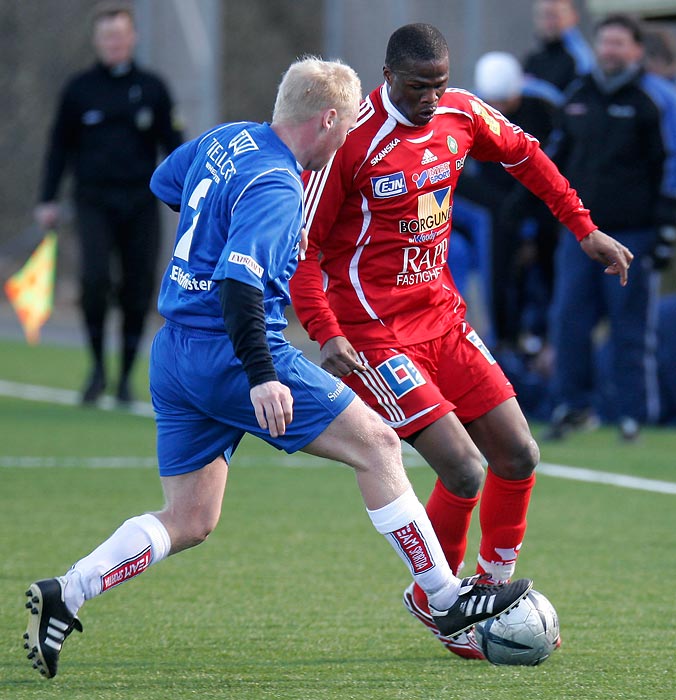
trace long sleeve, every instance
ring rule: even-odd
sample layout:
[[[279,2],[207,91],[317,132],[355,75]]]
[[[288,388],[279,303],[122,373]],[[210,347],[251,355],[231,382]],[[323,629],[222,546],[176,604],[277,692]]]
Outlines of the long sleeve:
[[[290,281],[290,288],[294,310],[298,318],[310,337],[322,345],[330,339],[343,334],[335,315],[330,307],[324,290],[323,277],[319,257],[320,253],[318,245],[315,239],[310,237],[306,253],[305,260],[300,261],[294,275]]]
[[[62,95],[50,133],[43,169],[42,181],[39,192],[39,198],[41,202],[51,201],[56,198],[62,178],[77,140],[77,134],[76,121],[73,117],[74,112],[72,106],[69,89],[67,87]]]

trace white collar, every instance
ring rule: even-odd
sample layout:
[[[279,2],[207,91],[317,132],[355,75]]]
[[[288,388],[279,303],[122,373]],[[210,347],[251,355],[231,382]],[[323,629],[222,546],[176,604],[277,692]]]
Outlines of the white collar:
[[[381,87],[381,97],[385,109],[389,115],[395,119],[399,123],[411,127],[416,127],[416,125],[406,118],[396,106],[392,102],[389,97],[389,85],[385,82]]]

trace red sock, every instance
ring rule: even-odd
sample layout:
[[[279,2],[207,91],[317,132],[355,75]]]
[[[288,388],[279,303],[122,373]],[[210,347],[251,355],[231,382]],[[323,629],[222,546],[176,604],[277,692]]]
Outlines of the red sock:
[[[467,533],[470,525],[472,513],[479,500],[479,495],[473,498],[461,498],[451,493],[442,484],[438,478],[426,507],[428,515],[438,538],[447,561],[453,573],[457,575],[463,561],[467,544]],[[416,585],[414,589],[414,599],[419,606],[427,610],[426,594]]]
[[[477,572],[489,574],[494,582],[508,581],[513,575],[518,554],[525,534],[527,522],[526,518],[531,492],[535,482],[535,473],[523,480],[507,480],[497,476],[489,467],[484,485],[479,514],[482,534],[481,539]]]

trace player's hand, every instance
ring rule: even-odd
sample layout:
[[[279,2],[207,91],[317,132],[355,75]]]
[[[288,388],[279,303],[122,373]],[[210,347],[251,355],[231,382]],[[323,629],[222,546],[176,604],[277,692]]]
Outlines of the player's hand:
[[[301,261],[305,260],[308,243],[308,235],[307,230],[305,226],[301,230],[301,236],[299,244],[299,260]]]
[[[619,275],[621,285],[626,286],[628,278],[628,269],[634,257],[630,250],[613,238],[597,229],[580,241],[581,248],[590,258],[599,262],[606,266],[604,272],[613,275]]]
[[[58,222],[60,218],[60,206],[57,202],[52,201],[48,202],[43,202],[37,205],[34,210],[34,218],[39,227],[44,231],[52,229]]]
[[[250,398],[260,427],[269,431],[271,437],[275,438],[285,434],[287,425],[293,420],[293,399],[289,388],[277,381],[270,381],[253,387],[250,391]]]
[[[322,346],[320,359],[322,368],[333,375],[339,378],[346,376],[355,370],[365,370],[365,367],[358,358],[357,352],[346,338],[342,336],[337,336],[330,339]]]

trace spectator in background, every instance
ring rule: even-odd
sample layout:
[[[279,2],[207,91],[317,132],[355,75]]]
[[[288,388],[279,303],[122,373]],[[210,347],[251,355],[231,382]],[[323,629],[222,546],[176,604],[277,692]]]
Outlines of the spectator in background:
[[[59,223],[61,213],[56,198],[62,178],[67,168],[72,170],[75,182],[75,200],[80,259],[81,307],[93,365],[82,394],[83,403],[95,403],[106,387],[104,328],[111,295],[116,297],[122,312],[121,368],[116,391],[118,400],[124,404],[131,400],[130,378],[155,286],[156,261],[159,250],[159,219],[157,203],[149,189],[149,181],[157,162],[159,148],[169,153],[182,142],[181,132],[174,122],[172,103],[167,87],[156,75],[138,68],[132,57],[137,39],[131,5],[123,2],[107,2],[96,5],[92,20],[93,43],[97,58],[96,65],[70,79],[62,93],[49,141],[40,194],[40,201],[35,210],[36,221],[44,229],[52,228]],[[112,280],[114,262],[120,279]]]
[[[646,71],[654,73],[661,76],[676,86],[676,48],[673,34],[666,29],[658,27],[654,27],[644,31],[644,64]]]
[[[562,235],[556,255],[555,287],[550,324],[554,354],[553,394],[558,404],[553,413],[547,438],[560,438],[571,430],[596,423],[593,404],[594,381],[592,331],[601,317],[609,320],[612,375],[621,438],[632,440],[638,436],[641,423],[656,421],[660,412],[655,355],[659,271],[668,265],[676,228],[676,102],[673,89],[663,78],[645,72],[641,64],[643,52],[641,26],[625,15],[613,15],[601,21],[595,30],[594,45],[598,65],[592,74],[580,80],[571,91],[561,113],[561,125],[552,138],[554,158],[565,176],[574,181],[586,206],[593,211],[599,225],[632,250],[636,258],[635,271],[627,287],[616,286],[607,278],[600,278],[584,256]]]
[[[525,341],[531,351],[539,350],[546,335],[546,318],[550,298],[553,273],[553,252],[556,246],[557,222],[545,204],[513,178],[501,164],[467,158],[463,175],[459,180],[454,205],[454,229],[472,238],[473,213],[478,205],[489,212],[491,223],[490,245],[491,257],[491,314],[497,349],[514,348],[520,339]],[[481,57],[475,66],[474,83],[476,94],[529,134],[535,136],[541,143],[546,141],[551,132],[560,94],[544,81],[525,76],[516,57],[506,52],[489,52]],[[467,199],[474,205],[467,208]]]
[[[563,92],[576,77],[588,74],[592,70],[594,63],[593,52],[578,26],[579,16],[573,0],[535,0],[533,7],[533,18],[536,36],[540,45],[524,59],[524,69],[527,74],[547,81]]]

